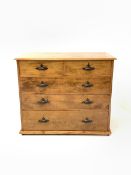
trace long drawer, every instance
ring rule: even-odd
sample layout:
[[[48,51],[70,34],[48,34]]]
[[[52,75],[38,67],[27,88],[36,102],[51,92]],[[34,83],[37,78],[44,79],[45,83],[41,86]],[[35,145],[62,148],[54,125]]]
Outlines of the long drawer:
[[[25,110],[63,110],[69,110],[88,109],[100,109],[98,110],[108,109],[110,101],[110,96],[108,95],[49,95],[30,93],[22,93],[22,109]]]
[[[111,70],[112,68],[112,61],[63,61],[65,62],[59,61],[42,61],[38,60],[40,61],[21,61],[19,62],[20,72],[20,76],[23,77],[39,77],[56,78],[63,77],[61,78],[70,77],[78,77],[82,78],[85,77],[87,78],[92,77],[97,77],[105,75],[106,76],[111,76],[112,72]]]
[[[22,92],[32,92],[48,94],[110,94],[111,92],[111,77],[105,76],[104,76],[100,78],[86,78],[80,79],[76,78],[74,79],[70,79],[64,78],[66,79],[52,79],[36,77],[21,77],[20,80],[20,87]]]
[[[108,129],[108,111],[102,111],[92,110],[94,111],[88,110],[83,110],[81,111],[22,111],[22,130],[32,130],[30,131],[37,130],[35,131],[44,130],[79,130],[98,131],[107,131]]]

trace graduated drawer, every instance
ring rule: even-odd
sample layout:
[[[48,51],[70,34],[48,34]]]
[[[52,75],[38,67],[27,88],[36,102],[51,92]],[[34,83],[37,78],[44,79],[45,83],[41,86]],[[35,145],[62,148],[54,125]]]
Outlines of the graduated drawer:
[[[43,61],[37,60],[39,61],[19,61],[20,75],[22,77],[47,77],[54,78],[60,77],[64,78],[69,77],[80,77],[82,78],[87,77],[85,78],[93,77],[97,77],[105,75],[106,76],[111,76],[112,74],[112,61]]]
[[[104,109],[108,109],[108,108],[110,101],[110,96],[108,95],[49,95],[30,93],[22,93],[22,109],[25,110],[69,110],[88,109],[98,109],[102,110]]]
[[[84,110],[82,111],[22,111],[22,130],[32,130],[30,131],[37,130],[35,131],[44,130],[79,130],[98,131],[104,131],[108,130],[108,111],[102,111],[92,110],[94,111],[88,110]]]
[[[105,76],[98,78],[85,78],[79,79],[75,78],[73,79],[69,78],[61,79],[51,79],[35,77],[21,77],[20,80],[20,87],[22,92],[32,92],[48,94],[110,94],[111,92],[111,77]]]

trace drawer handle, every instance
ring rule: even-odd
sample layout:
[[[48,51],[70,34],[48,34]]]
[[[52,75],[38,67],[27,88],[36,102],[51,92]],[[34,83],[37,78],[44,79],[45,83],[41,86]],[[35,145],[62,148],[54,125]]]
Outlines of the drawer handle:
[[[41,71],[46,70],[48,69],[48,67],[42,64],[39,64],[41,65],[35,68],[38,70],[43,70]]]
[[[86,88],[88,87],[92,87],[94,85],[88,81],[85,83],[81,85]]]
[[[49,103],[48,99],[42,98],[41,99],[39,102],[40,104],[44,104]]]
[[[81,121],[84,123],[92,123],[93,121],[93,120],[86,118],[85,119]]]
[[[38,86],[41,87],[47,87],[49,85],[43,81],[42,80]]]
[[[44,117],[41,119],[37,121],[41,123],[45,123],[49,122],[49,119],[48,119]]]
[[[88,63],[84,68],[83,66],[83,70],[90,71],[96,69],[93,67]]]
[[[92,101],[91,100],[87,98],[86,100],[81,103],[88,104],[92,104],[94,102]]]

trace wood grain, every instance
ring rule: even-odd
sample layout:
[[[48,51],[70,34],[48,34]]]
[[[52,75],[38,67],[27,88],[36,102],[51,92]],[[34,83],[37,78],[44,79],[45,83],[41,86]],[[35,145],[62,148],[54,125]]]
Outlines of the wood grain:
[[[64,62],[60,61],[51,61],[53,62],[47,61],[19,61],[20,67],[20,76],[23,77],[39,77],[56,78],[60,78],[72,77],[76,78],[81,77],[91,78],[92,77],[96,78],[100,76],[111,76],[111,66],[112,62],[110,61],[68,61]],[[38,70],[35,68],[41,65],[41,64],[45,65],[49,69],[42,71],[43,70]],[[94,70],[84,70],[82,69],[88,65],[88,64],[93,67],[94,67]]]
[[[22,92],[32,92],[48,94],[110,94],[111,90],[111,86],[110,85],[111,81],[111,77],[103,77],[105,76],[95,79],[90,78],[86,78],[76,79],[78,78],[72,79],[74,78],[68,79],[49,79],[45,78],[29,77],[21,77],[20,80],[20,87]],[[89,82],[94,85],[91,87],[83,87],[82,85],[86,83],[88,80]],[[44,87],[39,87],[39,86],[42,80],[43,81],[48,84],[48,86],[43,88]]]
[[[62,77],[63,75],[63,62],[59,61],[60,62],[52,61],[53,62],[45,61],[19,61],[20,67],[20,76],[23,77],[46,77],[50,78],[55,77],[53,78]],[[48,68],[47,70],[37,70],[36,68],[41,65],[42,64]]]
[[[45,130],[77,130],[100,131],[107,131],[108,125],[108,112],[103,110],[104,111],[92,110],[94,111],[88,110],[84,110],[80,111],[24,111],[22,112],[23,116],[22,130],[40,130],[38,131]],[[50,121],[46,123],[41,123],[37,121],[43,118],[44,117],[46,118]],[[87,117],[94,122],[90,123],[83,123],[82,120],[83,120]]]
[[[22,109],[25,110],[52,110],[70,110],[87,109],[97,109],[101,110],[106,109],[107,111],[109,107],[110,97],[109,95],[49,95],[30,93],[22,93]],[[47,99],[48,99],[48,103],[43,104],[41,103],[40,102],[42,98]],[[82,102],[87,100],[87,97],[92,103],[90,104],[86,104]]]
[[[38,131],[34,130],[36,131],[31,131],[27,130],[25,131],[21,130],[20,133],[20,134],[25,135],[95,135],[108,136],[112,133],[111,132],[110,130],[106,131],[80,131],[82,130],[74,131],[57,131],[59,130],[53,131],[44,131],[40,130],[42,131]]]
[[[18,72],[19,88],[20,104],[21,114],[21,123],[22,127],[20,133],[23,134],[77,134],[110,135],[110,124],[111,102],[112,84],[114,57],[107,53],[41,53],[37,54],[31,54],[19,57],[17,57]],[[42,71],[35,68],[43,64],[49,69]],[[42,98],[48,99],[49,103],[45,104],[40,104],[39,102]],[[47,118],[50,121],[45,123],[40,123],[39,120],[43,117]],[[88,123],[84,123],[82,122],[86,117],[94,122]],[[83,68],[87,66],[89,65],[95,69],[92,70],[84,70]],[[81,103],[87,99],[87,98],[94,103],[88,104]],[[88,87],[84,87],[83,84],[87,83],[87,81],[94,86]],[[42,82],[46,83],[48,86],[44,87],[40,87]]]
[[[49,53],[27,53],[17,57],[16,60],[52,60],[50,61],[55,60],[65,60],[63,61],[70,60],[112,60],[116,59],[116,58],[108,53],[104,52],[68,52],[64,53],[60,52],[56,53],[51,52]]]
[[[22,99],[20,85],[20,69],[19,62],[17,62],[17,66],[18,80],[19,91],[19,95],[20,107],[20,114],[21,118],[20,116],[21,127],[22,125]]]
[[[110,61],[67,61],[65,62],[64,63],[64,76],[65,76],[64,78],[69,76],[70,77],[79,78],[77,77],[86,78],[96,78],[100,76],[111,76],[112,74],[111,70],[112,62]],[[93,66],[94,70],[86,70],[82,69],[84,68],[89,64],[92,68]]]

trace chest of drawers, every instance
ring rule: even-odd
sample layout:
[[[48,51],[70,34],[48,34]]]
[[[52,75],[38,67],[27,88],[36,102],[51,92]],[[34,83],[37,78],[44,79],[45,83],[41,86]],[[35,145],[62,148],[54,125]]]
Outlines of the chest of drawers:
[[[17,62],[18,71],[19,89],[20,100],[21,116],[21,134],[86,134],[103,135],[107,135],[111,134],[110,127],[111,95],[112,89],[113,63],[115,59],[114,57],[106,53],[39,53],[37,54],[31,54],[16,58]]]

